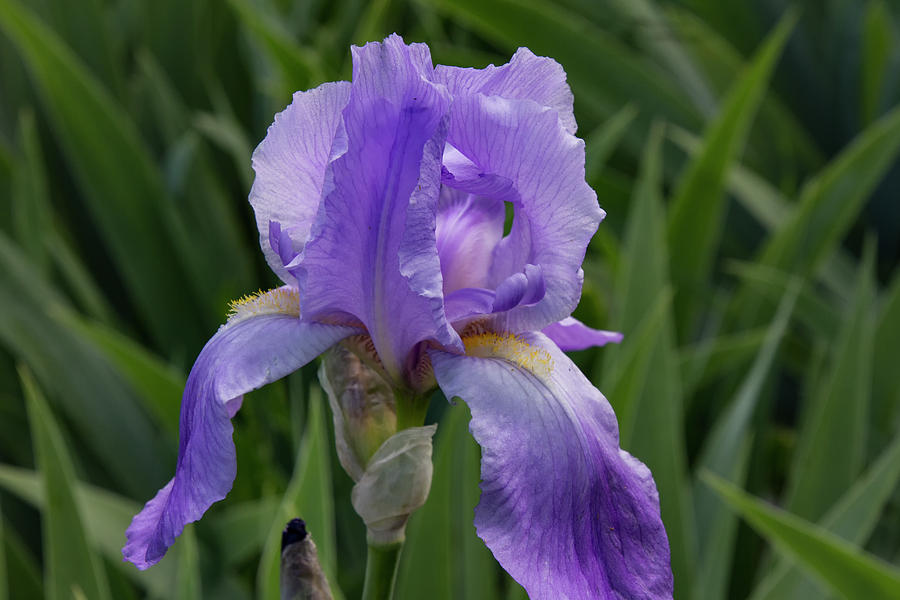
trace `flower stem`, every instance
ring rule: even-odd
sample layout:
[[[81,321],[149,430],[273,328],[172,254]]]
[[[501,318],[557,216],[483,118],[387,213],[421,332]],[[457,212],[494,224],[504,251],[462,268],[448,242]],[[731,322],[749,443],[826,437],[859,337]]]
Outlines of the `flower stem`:
[[[399,542],[383,545],[368,545],[367,562],[362,600],[392,600],[398,568],[400,552],[404,542]]]

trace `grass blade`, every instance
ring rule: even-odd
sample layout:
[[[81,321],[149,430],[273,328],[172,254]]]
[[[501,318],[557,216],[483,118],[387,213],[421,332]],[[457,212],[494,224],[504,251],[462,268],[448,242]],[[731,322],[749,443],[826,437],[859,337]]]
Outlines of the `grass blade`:
[[[896,437],[864,475],[855,483],[827,513],[819,525],[832,533],[856,545],[864,544],[873,531],[884,508],[900,481],[900,437]],[[795,598],[821,597],[821,590],[816,589],[815,583],[804,577],[804,573],[787,561],[781,560],[758,585],[749,600],[791,600]]]
[[[688,597],[692,588],[696,543],[682,423],[683,418],[681,389],[671,310],[665,310],[657,335],[644,343],[651,345],[648,372],[653,374],[643,381],[634,405],[621,415],[620,430],[623,447],[648,465],[653,473],[660,494],[662,516],[669,536],[677,597]],[[619,309],[611,328],[625,333],[625,341],[619,348],[608,349],[606,359],[611,362],[627,352],[632,342],[628,336],[639,329],[642,321],[669,292],[667,267],[668,255],[665,243],[665,218],[660,197],[662,125],[657,124],[651,129],[631,210],[622,251],[621,264],[622,282],[616,287],[621,291],[616,303]]]
[[[818,520],[825,512],[856,479],[865,460],[871,378],[873,331],[872,313],[874,292],[874,250],[871,244],[858,277],[856,297],[846,316],[834,350],[830,373],[823,386],[810,398],[793,462],[786,504],[790,511],[809,520]]]
[[[672,199],[667,233],[670,247],[678,249],[677,260],[671,261],[672,280],[676,290],[675,305],[678,322],[685,332],[693,330],[693,320],[698,306],[690,299],[703,298],[702,291],[709,275],[721,235],[726,206],[724,188],[729,166],[740,154],[778,58],[796,21],[795,13],[788,13],[768,38],[745,71],[731,89],[719,113],[707,128],[699,153],[692,159],[678,183]]]
[[[48,405],[41,395],[30,373],[22,367],[19,372],[26,400],[37,464],[42,476],[42,484],[46,498],[46,504],[42,512],[43,522],[43,536],[48,596],[51,600],[67,600],[78,591],[86,597],[101,600],[110,598],[109,588],[102,565],[89,544],[82,517],[82,512],[74,491],[75,481],[74,467],[68,459],[69,452]]]
[[[796,282],[785,294],[753,365],[726,411],[715,424],[697,463],[697,469],[716,474],[738,485],[743,485],[752,441],[751,421],[764,385],[775,360],[778,348],[785,334],[797,299],[799,287]],[[737,520],[708,489],[698,488],[695,493],[695,513],[698,517],[700,552],[699,578],[704,583],[695,587],[695,599],[707,598],[713,600],[726,597],[729,571],[737,528]]]
[[[139,571],[131,565],[122,561],[121,549],[124,544],[124,532],[133,517],[141,508],[139,504],[110,492],[76,481],[74,488],[90,544],[109,562],[156,598],[165,598],[170,595],[175,583],[175,566],[179,561],[180,543],[171,548],[164,559],[151,570]],[[7,465],[0,464],[0,487],[41,510],[46,510],[46,495],[42,486],[40,473]]]
[[[341,596],[334,577],[337,556],[334,529],[334,511],[332,493],[329,440],[323,400],[319,389],[314,387],[308,404],[309,413],[305,435],[299,449],[293,475],[273,520],[264,546],[257,576],[257,598],[278,600],[280,596],[279,589],[279,575],[281,551],[281,533],[289,519],[298,517],[303,519],[317,546],[321,565],[330,583],[336,599]]]
[[[708,473],[701,476],[727,503],[784,554],[795,560],[807,570],[832,589],[848,598],[865,598],[869,600],[885,600],[896,599],[900,584],[900,570],[864,552],[840,538],[794,515],[770,506],[717,477]]]
[[[425,504],[413,514],[407,528],[407,539],[400,563],[396,591],[396,598],[429,598],[435,600],[449,600],[455,598],[476,598],[488,600],[497,597],[497,565],[490,552],[476,534],[473,522],[475,506],[479,499],[480,451],[467,429],[470,413],[462,402],[447,409],[439,425],[435,446],[434,471],[431,490]]]
[[[191,311],[185,309],[185,290],[191,290],[173,239],[168,234],[172,226],[163,213],[168,209],[160,175],[129,118],[72,53],[57,37],[14,0],[0,0],[0,25],[19,49],[38,87],[54,126],[54,131],[83,192],[92,217],[96,223],[132,299],[157,341],[165,348],[181,348],[200,339],[201,335]]]

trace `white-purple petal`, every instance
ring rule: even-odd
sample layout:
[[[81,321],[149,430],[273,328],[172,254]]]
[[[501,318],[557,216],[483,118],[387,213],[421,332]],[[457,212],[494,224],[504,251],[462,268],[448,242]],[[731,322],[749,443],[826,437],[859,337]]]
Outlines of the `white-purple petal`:
[[[330,169],[333,188],[322,204],[310,242],[292,272],[298,277],[303,314],[310,318],[351,315],[364,324],[387,371],[400,384],[403,361],[415,343],[429,338],[449,347],[461,347],[459,338],[444,316],[441,275],[434,234],[436,205],[439,193],[442,156],[450,97],[445,88],[431,83],[432,65],[426,45],[405,45],[397,35],[353,50],[354,69],[351,96],[343,115],[347,141],[346,152],[333,161]]]
[[[649,469],[619,447],[616,418],[608,402],[549,339],[537,332],[495,342],[499,350],[492,355],[464,356],[433,350],[431,356],[437,381],[448,398],[460,397],[471,409],[470,430],[482,449],[482,495],[474,517],[477,531],[503,567],[526,589],[532,599],[672,599],[673,589],[668,540],[660,517],[658,495]]]
[[[504,315],[503,328],[512,332],[538,330],[571,314],[580,298],[583,275],[581,268],[587,245],[604,215],[593,191],[584,180],[584,144],[561,127],[554,111],[529,100],[515,100],[475,94],[454,98],[448,142],[454,149],[445,153],[443,183],[458,190],[514,202],[515,214],[510,234],[496,245],[487,285],[494,289],[511,276],[524,272],[528,264],[540,266],[545,286],[544,298],[534,304],[517,306]]]
[[[573,317],[568,317],[546,327],[541,331],[564,351],[583,350],[592,347],[604,346],[609,343],[620,343],[623,338],[623,334],[619,332],[592,329]]]
[[[305,92],[296,92],[290,105],[276,116],[265,137],[253,153],[252,164],[256,176],[248,199],[254,209],[263,253],[272,270],[287,284],[295,284],[295,279],[284,266],[302,249],[308,238],[311,226],[320,204],[327,165],[333,157],[335,136],[341,120],[341,113],[349,97],[350,84],[346,82],[331,82]],[[270,227],[273,222],[278,224],[282,236],[272,241]]]
[[[560,122],[567,131],[575,134],[576,126],[573,110],[574,97],[566,81],[566,75],[561,65],[551,58],[535,56],[528,48],[519,48],[507,64],[499,67],[491,65],[483,69],[466,68],[438,65],[435,69],[435,80],[446,84],[454,96],[460,96],[476,93],[514,99],[527,99],[552,109],[557,113]]]
[[[213,503],[224,498],[233,484],[236,468],[231,419],[240,407],[242,395],[295,371],[341,339],[359,331],[348,327],[303,322],[296,316],[281,314],[262,314],[247,317],[223,326],[209,341],[199,355],[188,378],[182,402],[180,426],[180,445],[175,477],[167,483],[133,520],[126,533],[127,543],[123,550],[124,558],[143,570],[158,562],[188,523],[198,520]]]

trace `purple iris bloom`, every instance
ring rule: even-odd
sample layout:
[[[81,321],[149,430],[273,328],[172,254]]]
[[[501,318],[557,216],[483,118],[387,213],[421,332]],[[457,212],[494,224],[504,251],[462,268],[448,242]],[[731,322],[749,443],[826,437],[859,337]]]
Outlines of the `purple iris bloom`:
[[[668,540],[660,518],[658,493],[648,468],[619,447],[616,417],[607,401],[562,351],[619,341],[621,334],[592,330],[569,316],[580,300],[586,247],[604,215],[584,177],[584,143],[574,136],[573,98],[560,64],[521,48],[506,65],[478,70],[432,65],[428,47],[394,37],[353,49],[353,82],[334,82],[295,95],[290,106],[279,114],[252,158],[256,178],[250,194],[266,259],[285,286],[243,301],[200,353],[187,381],[181,413],[181,439],[175,477],[138,513],[128,530],[124,557],[143,570],[159,561],[182,530],[230,491],[236,470],[231,421],[245,393],[291,373],[340,341],[365,354],[397,391],[422,396],[438,385],[448,398],[460,398],[471,407],[470,430],[482,449],[482,496],[474,514],[477,531],[502,566],[535,598],[672,598]],[[515,209],[511,230],[504,236],[505,206]]]

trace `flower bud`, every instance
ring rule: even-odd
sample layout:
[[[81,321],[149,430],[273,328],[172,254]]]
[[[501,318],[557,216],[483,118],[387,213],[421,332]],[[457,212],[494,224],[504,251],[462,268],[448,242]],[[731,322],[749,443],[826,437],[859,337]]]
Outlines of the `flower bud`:
[[[318,373],[320,381],[328,396],[333,416],[337,453],[341,464],[354,481],[360,481],[370,459],[382,444],[395,433],[397,428],[396,405],[393,391],[382,376],[362,362],[357,356],[342,345],[337,345],[325,355]]]

